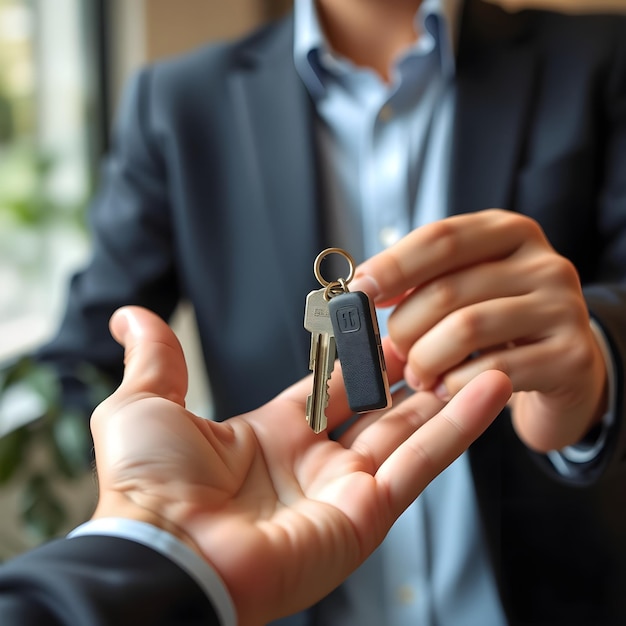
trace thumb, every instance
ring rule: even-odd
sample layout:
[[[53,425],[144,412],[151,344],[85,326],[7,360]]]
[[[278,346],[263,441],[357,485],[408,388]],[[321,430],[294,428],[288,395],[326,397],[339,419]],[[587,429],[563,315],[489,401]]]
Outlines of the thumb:
[[[149,310],[135,306],[128,306],[117,310],[112,316],[110,322],[110,331],[113,336],[124,348],[124,375],[122,383],[111,399],[123,403],[137,395],[151,395],[163,397],[184,406],[188,382],[187,370],[182,348],[174,332],[159,316]]]

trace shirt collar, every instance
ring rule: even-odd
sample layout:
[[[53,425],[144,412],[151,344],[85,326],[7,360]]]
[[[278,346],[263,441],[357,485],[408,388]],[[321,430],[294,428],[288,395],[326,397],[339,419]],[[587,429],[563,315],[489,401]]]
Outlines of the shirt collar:
[[[325,56],[330,52],[328,44],[319,22],[314,0],[295,0],[294,7],[294,62],[299,73],[314,97],[322,95],[324,91],[324,86],[319,74],[320,64]],[[420,25],[420,32],[429,33],[432,28],[429,23],[429,16],[436,16],[440,25],[439,39],[442,71],[447,77],[454,74],[462,0],[423,0],[415,16],[415,22]]]

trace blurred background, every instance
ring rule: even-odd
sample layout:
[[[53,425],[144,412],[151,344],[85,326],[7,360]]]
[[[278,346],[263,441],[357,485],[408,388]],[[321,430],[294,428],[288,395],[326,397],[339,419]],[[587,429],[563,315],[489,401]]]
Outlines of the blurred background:
[[[55,406],[56,390],[47,373],[34,370],[22,357],[50,337],[58,324],[70,275],[89,255],[89,236],[84,223],[89,200],[98,183],[99,160],[107,148],[108,134],[120,92],[129,75],[144,63],[184,51],[210,40],[233,38],[290,9],[289,0],[23,0],[0,0],[0,512],[0,561],[44,539],[65,531],[89,516],[95,499],[95,485],[83,455],[76,453],[84,443],[84,416],[65,417],[60,407]],[[210,406],[210,393],[201,385],[202,368],[196,348],[192,313],[182,307],[174,324],[196,377],[191,378],[189,408],[201,412]],[[527,6],[547,6],[568,11],[586,11],[610,8],[626,11],[626,0],[498,0],[513,10]]]
[[[81,264],[89,250],[83,223],[84,209],[97,182],[99,158],[106,149],[108,131],[120,90],[129,74],[141,64],[188,49],[210,39],[234,37],[287,8],[284,1],[254,0],[231,0],[227,3],[203,0],[0,0],[0,362],[24,351],[48,337],[55,326],[63,304],[63,287],[68,273]]]
[[[235,37],[288,9],[288,3],[278,0],[231,0],[227,3],[207,0],[0,0],[0,512],[0,560],[70,528],[90,514],[95,498],[95,487],[85,455],[87,417],[68,414],[57,404],[56,380],[23,358],[54,333],[62,313],[68,281],[72,273],[84,263],[90,251],[85,217],[91,195],[98,184],[99,161],[107,149],[108,133],[120,93],[128,76],[143,63],[184,51],[209,40]],[[196,355],[193,314],[182,306],[174,323],[198,381],[202,380],[202,366]],[[197,381],[190,388],[189,407],[204,412],[210,403],[208,391]]]

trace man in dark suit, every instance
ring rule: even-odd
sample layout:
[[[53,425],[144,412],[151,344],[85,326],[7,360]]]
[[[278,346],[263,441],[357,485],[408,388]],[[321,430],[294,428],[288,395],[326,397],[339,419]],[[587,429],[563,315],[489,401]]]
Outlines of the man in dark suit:
[[[123,624],[257,624],[306,607],[328,593],[378,545],[393,522],[429,481],[459,455],[490,424],[511,395],[511,381],[499,371],[483,373],[440,413],[443,403],[429,393],[416,394],[386,413],[373,416],[367,428],[355,423],[339,442],[313,433],[302,416],[312,380],[304,379],[258,410],[221,424],[194,416],[183,407],[188,377],[182,350],[173,332],[155,314],[133,306],[117,311],[110,322],[113,335],[125,348],[125,378],[116,392],[95,409],[92,423],[99,482],[99,499],[93,518],[64,538],[17,557],[0,568],[0,622],[5,626]],[[338,425],[351,417],[339,378],[334,377],[331,421]],[[391,358],[390,374],[399,377],[402,369]],[[414,412],[415,420],[398,419]]]
[[[612,624],[626,621],[626,435],[623,396],[626,343],[626,29],[624,17],[562,15],[545,11],[506,12],[481,0],[363,3],[297,0],[294,14],[238,42],[214,45],[142,70],[126,90],[101,190],[93,207],[94,253],[90,267],[73,279],[66,316],[58,336],[41,354],[58,365],[70,396],[77,396],[72,373],[84,358],[119,378],[119,351],[104,331],[110,312],[124,303],[142,304],[168,319],[182,298],[194,307],[218,420],[258,407],[308,369],[309,337],[302,327],[304,298],[313,287],[312,259],[327,245],[347,247],[360,261],[381,254],[360,268],[360,288],[399,307],[383,322],[399,356],[407,361],[406,380],[411,387],[432,390],[445,400],[476,372],[495,367],[510,375],[516,392],[508,411],[409,509],[376,556],[308,617],[322,624],[399,624],[410,609],[412,624]]]

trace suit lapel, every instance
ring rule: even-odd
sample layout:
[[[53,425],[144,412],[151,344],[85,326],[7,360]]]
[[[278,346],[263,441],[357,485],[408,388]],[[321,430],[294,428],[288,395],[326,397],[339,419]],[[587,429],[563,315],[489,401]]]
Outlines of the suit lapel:
[[[512,209],[514,174],[522,153],[524,133],[530,115],[535,67],[535,53],[525,41],[526,23],[524,15],[511,15],[494,6],[469,0],[462,22],[457,67],[456,97],[450,182],[450,211],[454,214],[495,207]]]
[[[303,340],[303,310],[305,294],[317,284],[313,276],[313,261],[320,248],[319,220],[317,216],[317,192],[314,177],[315,170],[311,104],[293,65],[293,24],[291,16],[273,28],[272,36],[264,39],[262,34],[240,50],[236,65],[229,79],[239,142],[243,145],[242,185],[249,185],[249,197],[253,196],[255,205],[263,213],[270,239],[266,248],[270,259],[266,259],[268,266],[274,268],[271,277],[271,287],[277,310],[284,317],[285,339],[291,343],[296,364],[308,363],[307,347]],[[293,297],[292,289],[302,290],[302,300]],[[311,285],[303,284],[303,277],[311,276]]]

